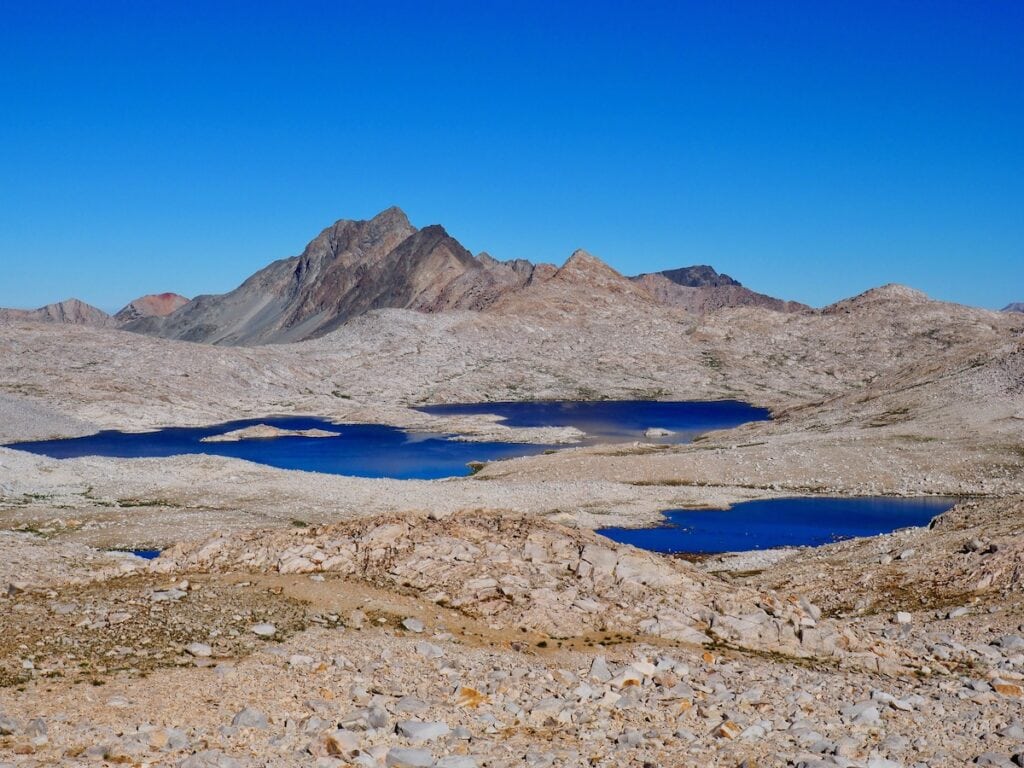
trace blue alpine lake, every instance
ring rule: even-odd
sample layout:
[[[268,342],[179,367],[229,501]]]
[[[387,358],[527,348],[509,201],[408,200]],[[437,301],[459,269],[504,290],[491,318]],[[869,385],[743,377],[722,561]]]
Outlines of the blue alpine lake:
[[[403,430],[392,426],[372,424],[339,424],[312,417],[272,417],[237,421],[197,428],[169,428],[143,433],[104,431],[86,437],[15,443],[8,447],[56,458],[95,456],[131,458],[164,457],[187,454],[204,454],[234,457],[281,468],[374,478],[429,479],[468,475],[468,462],[484,462],[541,453],[559,446],[517,443],[460,441],[444,434]],[[744,422],[768,418],[768,412],[736,401],[706,402],[597,401],[593,402],[531,402],[422,407],[424,412],[440,414],[497,414],[510,426],[576,426],[587,433],[585,443],[639,439],[646,427],[661,427],[675,432],[661,441],[682,442],[701,432],[736,426]],[[338,437],[285,436],[268,439],[248,439],[235,442],[202,442],[203,438],[262,423],[288,430],[319,429],[341,433]]]
[[[187,454],[205,454],[239,458],[279,468],[374,478],[429,479],[468,474],[470,461],[488,461],[543,452],[549,446],[529,444],[454,441],[438,434],[409,432],[390,426],[367,424],[335,424],[321,419],[301,417],[282,417],[237,421],[200,428],[170,428],[144,433],[105,431],[79,438],[13,444],[8,447],[57,458],[92,456],[131,458],[166,457]],[[247,439],[234,442],[201,442],[203,438],[258,424],[266,424],[284,429],[320,429],[341,433],[338,437],[285,436],[266,439]]]
[[[647,528],[605,528],[597,531],[613,540],[656,552],[706,554],[792,546],[817,546],[845,539],[888,533],[901,528],[927,525],[932,518],[954,506],[956,499],[937,497],[900,498],[889,497],[834,498],[801,497],[751,501],[737,504],[727,510],[670,510],[665,512],[666,524]]]

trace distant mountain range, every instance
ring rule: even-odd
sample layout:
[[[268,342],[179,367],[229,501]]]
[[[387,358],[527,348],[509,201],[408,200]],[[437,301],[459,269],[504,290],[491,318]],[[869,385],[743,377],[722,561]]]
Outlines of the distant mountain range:
[[[72,298],[31,310],[0,308],[0,320],[27,320],[102,327],[114,327],[147,317],[157,317],[166,315],[187,304],[190,300],[173,292],[140,297],[133,301],[112,316],[105,312],[76,298]]]
[[[501,262],[484,253],[474,256],[438,224],[417,230],[399,208],[390,208],[368,220],[339,220],[315,237],[300,255],[276,261],[252,275],[233,291],[219,295],[203,295],[191,300],[169,293],[140,297],[112,316],[75,299],[34,310],[0,310],[0,319],[21,319],[117,327],[154,336],[218,344],[253,344],[291,342],[321,336],[373,309],[400,308],[425,312],[527,309],[534,304],[554,304],[571,313],[573,304],[627,297],[700,314],[730,307],[757,306],[784,312],[810,311],[809,307],[751,291],[732,278],[704,264],[626,278],[593,256],[578,250],[562,268],[523,260]]]
[[[1002,311],[1007,312],[1015,312],[1024,313],[1024,302],[1015,302],[1007,305]]]
[[[0,320],[19,320],[42,321],[68,324],[102,326],[115,324],[113,318],[105,312],[75,298],[47,305],[33,310],[11,309],[0,308]]]

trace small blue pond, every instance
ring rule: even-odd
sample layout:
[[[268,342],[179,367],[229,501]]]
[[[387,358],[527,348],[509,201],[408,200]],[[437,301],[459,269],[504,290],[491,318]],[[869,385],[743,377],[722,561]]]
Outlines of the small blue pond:
[[[152,560],[158,558],[162,551],[158,549],[114,549],[108,551],[116,553],[130,554],[145,560]]]
[[[338,424],[311,417],[276,417],[237,421],[199,428],[169,428],[147,433],[102,432],[80,438],[16,443],[9,447],[57,458],[100,456],[130,458],[163,457],[186,454],[206,454],[233,457],[283,468],[374,478],[431,479],[468,474],[470,461],[490,461],[540,453],[558,446],[499,442],[465,442],[438,433],[412,432],[389,426],[369,424]],[[681,443],[698,433],[769,417],[766,411],[733,401],[689,403],[685,402],[603,401],[582,403],[550,402],[503,403],[468,406],[438,406],[421,409],[431,413],[492,413],[502,416],[510,426],[575,426],[587,432],[587,442],[637,439],[646,427],[661,427],[679,433],[663,439]],[[320,429],[342,433],[339,437],[318,438],[297,436],[227,442],[201,443],[202,438],[257,424],[267,424],[285,429]]]
[[[598,532],[616,541],[656,552],[706,554],[792,546],[817,546],[844,539],[882,534],[906,527],[927,525],[932,518],[956,504],[956,499],[935,497],[915,498],[874,497],[860,498],[810,498],[806,497],[763,500],[740,503],[727,510],[671,510],[664,513],[666,524],[649,528],[603,528]]]

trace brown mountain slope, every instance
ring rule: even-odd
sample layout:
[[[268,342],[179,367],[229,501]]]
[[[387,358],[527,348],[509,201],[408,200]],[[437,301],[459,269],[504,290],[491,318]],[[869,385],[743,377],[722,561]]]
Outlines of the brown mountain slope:
[[[341,220],[321,232],[298,257],[277,261],[250,277],[238,288],[224,295],[199,297],[166,318],[147,318],[126,324],[127,329],[164,337],[213,343],[250,344],[294,341],[321,336],[356,316],[378,308],[402,308],[430,312],[461,308],[483,309],[504,293],[526,284],[533,272],[531,264],[506,265],[489,258],[478,260],[440,226],[432,225],[418,231],[398,208],[391,208],[366,221]]]

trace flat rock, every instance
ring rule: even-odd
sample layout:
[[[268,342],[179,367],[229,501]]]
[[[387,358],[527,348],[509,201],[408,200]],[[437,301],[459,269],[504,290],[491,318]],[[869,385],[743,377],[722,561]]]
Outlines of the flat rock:
[[[269,727],[268,721],[266,715],[260,711],[250,707],[247,707],[237,713],[232,720],[232,725],[241,728],[246,728],[265,729]]]
[[[451,731],[447,724],[440,722],[427,722],[408,720],[397,723],[397,730],[399,734],[409,739],[412,743],[416,744],[434,740],[447,735]]]
[[[277,629],[275,625],[271,623],[260,623],[250,627],[250,631],[254,634],[260,637],[267,638],[273,637],[276,633]]]
[[[410,617],[402,620],[402,626],[407,630],[414,633],[422,633],[425,629],[425,625],[423,621],[414,617]]]
[[[203,643],[195,642],[185,646],[185,652],[194,657],[201,658],[207,658],[212,656],[212,647]]]
[[[434,764],[434,760],[432,755],[428,750],[393,747],[386,753],[385,764],[388,768],[428,768]]]

